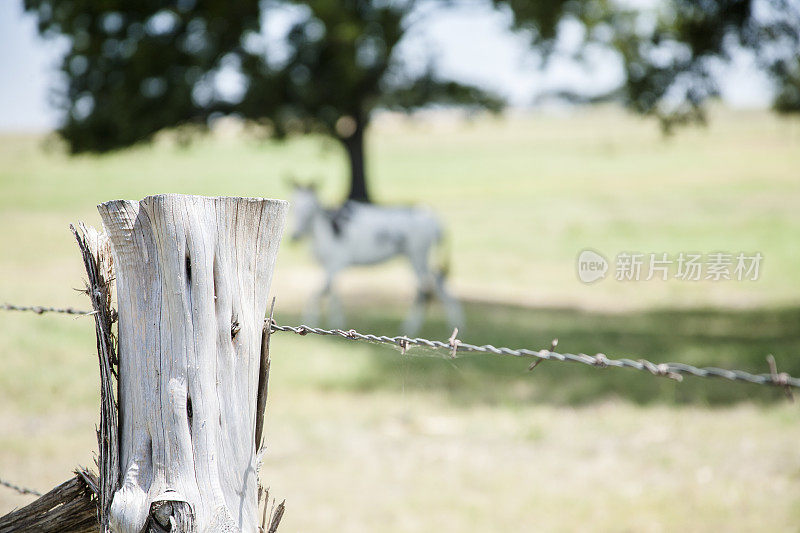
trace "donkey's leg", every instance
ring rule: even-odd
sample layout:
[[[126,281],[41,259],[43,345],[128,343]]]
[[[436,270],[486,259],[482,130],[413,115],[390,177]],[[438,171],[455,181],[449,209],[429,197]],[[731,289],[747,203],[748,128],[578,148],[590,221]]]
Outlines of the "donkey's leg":
[[[336,271],[329,271],[326,271],[325,281],[322,287],[313,294],[306,305],[303,316],[303,322],[311,326],[320,326],[320,317],[324,301],[332,292],[333,281]]]
[[[324,294],[327,298],[326,318],[328,327],[338,329],[344,327],[346,321],[343,309],[337,293],[335,290],[334,280],[341,268],[334,268],[328,271],[325,287],[323,288]]]
[[[334,290],[332,284],[328,291],[327,312],[327,319],[329,327],[335,329],[342,329],[345,325],[345,317],[341,302],[336,291]]]
[[[417,334],[423,323],[426,309],[433,296],[433,275],[428,266],[426,253],[410,254],[408,256],[417,280],[417,292],[411,308],[403,325],[403,331],[405,335],[412,336]]]
[[[462,307],[460,303],[450,292],[445,285],[445,277],[442,272],[434,275],[435,281],[434,286],[437,296],[443,304],[448,320],[450,327],[458,327],[463,331],[465,325],[465,321]]]
[[[422,289],[418,289],[414,302],[403,324],[403,334],[410,337],[415,336],[419,331],[424,320],[426,307],[431,295],[428,291]]]
[[[311,326],[315,326],[319,325],[321,304],[324,296],[323,289],[321,289],[314,292],[307,302],[304,309],[303,316],[303,323]]]

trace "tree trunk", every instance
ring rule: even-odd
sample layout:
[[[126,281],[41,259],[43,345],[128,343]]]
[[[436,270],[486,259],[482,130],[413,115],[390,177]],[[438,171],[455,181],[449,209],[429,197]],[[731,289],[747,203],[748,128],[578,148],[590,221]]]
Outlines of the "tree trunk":
[[[362,119],[356,120],[356,126],[352,135],[341,139],[347,153],[349,159],[351,171],[351,181],[348,199],[365,202],[370,202],[365,173],[364,140],[364,135],[366,124]]]
[[[258,527],[257,477],[260,443],[257,435],[266,386],[263,368],[268,362],[262,352],[262,338],[269,333],[263,326],[271,278],[288,205],[285,201],[244,198],[212,198],[177,195],[147,196],[142,202],[112,201],[98,207],[113,248],[118,301],[120,485],[111,502],[110,521],[113,532],[135,533],[155,531],[190,532],[255,532]]]

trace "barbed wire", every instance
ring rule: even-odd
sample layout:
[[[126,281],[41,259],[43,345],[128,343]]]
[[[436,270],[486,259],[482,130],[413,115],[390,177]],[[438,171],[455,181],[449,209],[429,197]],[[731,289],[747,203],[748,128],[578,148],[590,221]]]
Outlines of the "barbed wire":
[[[60,308],[41,306],[22,306],[9,304],[0,304],[0,310],[15,311],[22,311],[24,312],[29,311],[40,315],[46,313],[57,313],[75,315],[90,315],[94,314],[94,311],[88,311],[75,309],[71,307]]]
[[[291,326],[278,324],[271,318],[270,332],[289,332],[304,336],[309,334],[338,337],[353,341],[364,341],[374,343],[392,345],[400,349],[403,354],[412,347],[420,347],[435,350],[447,350],[451,359],[466,354],[487,354],[534,359],[528,370],[532,370],[543,361],[573,362],[600,368],[628,368],[679,381],[686,375],[702,378],[713,378],[781,387],[791,399],[793,388],[800,388],[800,379],[792,376],[785,372],[778,372],[773,355],[768,355],[769,373],[756,374],[740,370],[733,370],[714,367],[699,367],[683,363],[655,363],[642,358],[610,358],[602,353],[591,355],[583,353],[559,353],[554,351],[559,340],[554,339],[549,350],[514,349],[506,347],[496,347],[490,344],[480,345],[465,343],[457,338],[457,328],[447,341],[442,341],[402,336],[390,336],[361,333],[355,330],[327,329],[305,325]],[[69,308],[62,309],[39,306],[22,306],[3,304],[0,309],[18,311],[31,311],[40,314],[47,312],[81,315],[89,315],[93,313]]]
[[[684,374],[702,378],[716,378],[762,385],[769,385],[782,387],[788,391],[792,388],[800,388],[800,380],[784,372],[778,373],[774,366],[774,358],[769,359],[771,366],[770,374],[755,374],[739,370],[731,370],[713,367],[698,367],[682,363],[654,363],[645,359],[610,358],[600,352],[593,356],[585,354],[561,353],[553,351],[557,343],[557,339],[553,341],[550,350],[514,349],[489,345],[476,345],[465,343],[457,339],[457,329],[447,342],[419,338],[411,338],[404,336],[385,336],[359,333],[355,330],[325,329],[305,325],[295,326],[283,326],[273,322],[270,330],[275,331],[291,332],[300,335],[312,334],[326,336],[336,336],[347,339],[395,345],[404,352],[412,346],[420,346],[437,350],[448,350],[451,358],[466,353],[482,353],[535,359],[528,369],[532,370],[542,361],[574,362],[602,368],[608,367],[629,368],[680,381]]]
[[[39,491],[21,486],[15,484],[0,478],[0,485],[4,486],[17,492],[23,495],[31,495],[39,497],[43,496]]]

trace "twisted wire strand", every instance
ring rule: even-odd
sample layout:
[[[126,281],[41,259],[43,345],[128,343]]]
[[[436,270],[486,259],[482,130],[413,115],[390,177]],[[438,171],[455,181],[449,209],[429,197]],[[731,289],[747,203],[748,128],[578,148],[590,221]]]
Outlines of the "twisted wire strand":
[[[24,495],[31,495],[41,497],[43,494],[33,489],[20,486],[0,478],[0,485],[4,486],[17,492]]]
[[[452,358],[461,353],[483,353],[515,357],[534,358],[538,360],[582,363],[590,366],[601,367],[629,368],[681,381],[683,374],[703,378],[720,378],[732,381],[741,381],[754,384],[778,386],[786,388],[800,388],[800,379],[781,373],[755,374],[739,370],[730,370],[713,367],[705,367],[701,368],[682,363],[666,363],[656,364],[644,359],[635,359],[627,358],[613,359],[601,354],[593,356],[582,353],[560,353],[549,350],[514,349],[505,347],[496,347],[490,344],[476,345],[462,342],[452,337],[448,342],[402,336],[389,336],[360,333],[354,330],[326,329],[304,325],[296,326],[283,326],[272,322],[271,331],[291,332],[300,335],[314,334],[324,336],[336,336],[350,340],[358,340],[393,345],[403,350],[411,346],[419,346],[437,350],[448,350]]]
[[[756,374],[739,370],[733,370],[714,367],[697,367],[689,364],[672,362],[656,364],[645,359],[622,358],[614,359],[600,353],[593,356],[583,353],[560,353],[550,350],[513,349],[506,347],[497,347],[490,344],[480,345],[465,343],[456,338],[455,334],[447,341],[432,340],[402,336],[391,336],[360,333],[355,330],[327,329],[305,325],[291,326],[277,324],[273,319],[270,332],[289,332],[303,336],[309,334],[324,336],[334,336],[353,341],[363,341],[391,345],[401,349],[404,353],[409,348],[415,346],[437,350],[448,350],[451,357],[457,357],[461,354],[474,354],[478,353],[536,359],[534,365],[542,361],[574,362],[600,368],[612,367],[619,368],[628,368],[680,381],[686,375],[702,378],[715,378],[761,385],[783,387],[788,393],[794,388],[800,388],[800,379],[783,372],[772,371],[768,373]],[[89,315],[94,312],[67,308],[58,308],[39,306],[23,306],[2,304],[0,310],[19,311],[31,311],[40,315],[47,312],[77,315]]]
[[[0,310],[12,311],[33,312],[40,315],[47,313],[55,313],[75,315],[89,315],[95,313],[92,311],[81,310],[70,307],[60,308],[41,306],[22,306],[5,303],[6,304],[0,304]]]

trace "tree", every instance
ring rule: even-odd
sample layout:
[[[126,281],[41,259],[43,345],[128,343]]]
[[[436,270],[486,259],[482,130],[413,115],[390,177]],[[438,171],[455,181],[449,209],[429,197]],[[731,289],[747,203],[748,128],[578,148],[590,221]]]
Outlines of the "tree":
[[[601,0],[582,1],[559,1],[547,4],[549,20],[576,20],[584,26],[584,41],[581,50],[589,46],[602,46],[617,52],[623,66],[624,76],[621,86],[610,94],[569,94],[575,99],[592,101],[610,99],[620,100],[629,108],[638,113],[657,117],[667,133],[677,124],[705,120],[704,103],[719,94],[715,75],[719,67],[741,53],[752,54],[757,64],[771,79],[775,88],[773,106],[780,113],[800,113],[800,3],[794,0],[667,0],[644,7],[629,7]],[[535,24],[542,18],[542,2],[511,1],[517,28]],[[556,35],[545,35],[551,43]]]
[[[66,36],[69,46],[60,67],[65,81],[60,104],[63,114],[59,132],[73,152],[105,152],[149,140],[160,130],[194,124],[204,128],[216,115],[233,114],[264,125],[264,130],[277,138],[296,133],[319,132],[338,140],[349,158],[351,171],[350,199],[369,200],[363,142],[373,112],[377,107],[409,111],[436,103],[499,111],[504,102],[481,88],[441,78],[432,61],[422,69],[405,64],[397,46],[420,19],[475,0],[183,0],[127,2],[123,0],[24,0],[27,10],[37,13],[42,34]],[[562,23],[581,23],[585,34],[579,53],[595,45],[618,52],[625,76],[619,89],[610,94],[580,94],[582,100],[617,98],[634,111],[659,117],[667,130],[677,123],[703,119],[703,102],[716,94],[713,69],[740,48],[752,52],[777,85],[775,108],[784,112],[800,111],[800,8],[795,0],[666,0],[648,8],[606,0],[486,0],[513,15],[513,30],[526,32],[533,48],[545,58],[552,57]],[[278,44],[264,40],[260,24],[282,13],[292,18],[286,38]],[[221,90],[219,79],[237,77],[241,90]]]
[[[417,6],[415,1],[388,2],[380,0],[295,0],[266,3],[266,17],[273,10],[292,6],[295,19],[287,35],[285,58],[272,62],[269,50],[255,45],[243,58],[243,70],[251,76],[248,89],[238,109],[246,118],[266,120],[277,137],[296,132],[320,132],[339,140],[348,156],[351,169],[350,198],[360,200],[369,199],[364,162],[364,137],[373,110],[379,107],[409,111],[433,103],[450,104],[499,110],[502,104],[499,98],[473,86],[439,78],[432,67],[420,72],[411,72],[394,51],[410,26]],[[438,0],[431,5],[443,5],[449,2]]]
[[[270,133],[278,138],[293,133],[320,132],[339,140],[349,157],[352,178],[349,198],[369,200],[364,161],[364,136],[374,108],[381,107],[408,111],[437,102],[499,111],[502,100],[477,87],[439,78],[432,67],[413,73],[394,53],[419,6],[413,0],[390,2],[379,0],[274,0],[261,4],[256,0],[184,0],[127,2],[123,0],[25,0],[26,9],[37,14],[41,34],[66,36],[70,45],[60,68],[66,81],[60,104],[64,116],[59,131],[72,152],[105,152],[151,139],[161,129],[189,124],[204,126],[216,114],[233,114],[265,124]],[[259,32],[259,21],[287,8],[295,16],[285,42],[277,49],[266,46]],[[245,90],[230,94],[220,90],[216,81],[225,72],[239,77]],[[454,2],[431,0],[426,6],[447,6]]]

